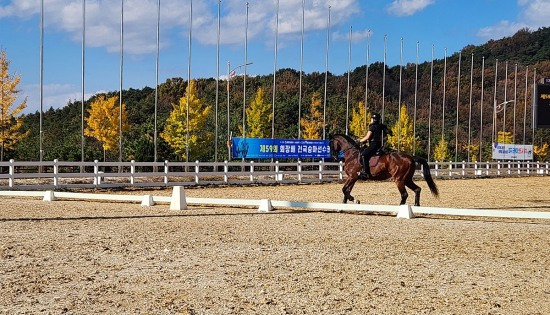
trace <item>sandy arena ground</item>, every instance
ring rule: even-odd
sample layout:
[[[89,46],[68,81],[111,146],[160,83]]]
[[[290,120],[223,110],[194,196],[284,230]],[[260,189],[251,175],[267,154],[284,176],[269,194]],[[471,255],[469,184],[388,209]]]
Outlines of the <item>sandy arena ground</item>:
[[[317,211],[278,210],[270,213],[258,213],[256,209],[209,207],[192,207],[185,211],[170,211],[166,204],[143,208],[139,204],[74,201],[57,201],[49,203],[34,199],[2,197],[0,205],[0,314],[341,314],[550,314],[550,220],[504,219],[426,216],[409,220],[382,215]],[[550,211],[550,177],[459,180],[437,180],[442,198],[434,199],[423,181],[422,206]],[[186,196],[340,202],[342,198],[340,184],[252,187],[186,188]],[[352,194],[365,204],[397,204],[400,198],[393,182],[357,184]],[[148,191],[116,191],[122,193],[170,195],[170,189]],[[408,203],[412,204],[414,198],[411,192]]]

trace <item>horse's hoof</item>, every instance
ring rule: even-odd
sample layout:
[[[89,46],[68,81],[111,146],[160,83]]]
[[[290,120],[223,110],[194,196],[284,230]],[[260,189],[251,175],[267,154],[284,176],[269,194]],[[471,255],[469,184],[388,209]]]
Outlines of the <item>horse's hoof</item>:
[[[354,204],[360,204],[360,201],[358,200],[354,200]]]

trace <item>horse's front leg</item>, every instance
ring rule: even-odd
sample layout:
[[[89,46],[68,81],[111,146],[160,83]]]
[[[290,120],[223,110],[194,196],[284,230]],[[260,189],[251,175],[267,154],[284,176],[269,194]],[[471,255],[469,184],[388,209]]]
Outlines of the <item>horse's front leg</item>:
[[[353,201],[355,200],[353,196],[352,197],[351,192],[357,180],[357,176],[348,177],[342,189],[343,195],[344,193],[344,198],[343,203],[347,203],[348,199],[349,201]]]

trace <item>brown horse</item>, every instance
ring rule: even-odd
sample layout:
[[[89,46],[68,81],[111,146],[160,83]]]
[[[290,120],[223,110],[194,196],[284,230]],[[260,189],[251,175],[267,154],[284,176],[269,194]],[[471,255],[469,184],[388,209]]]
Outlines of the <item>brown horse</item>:
[[[429,165],[425,159],[403,153],[391,152],[380,156],[378,162],[375,166],[370,166],[370,171],[372,175],[371,180],[385,180],[391,177],[396,184],[401,196],[401,204],[405,204],[408,194],[405,187],[407,187],[415,192],[415,206],[420,206],[420,196],[421,188],[413,182],[413,176],[415,172],[416,165],[415,161],[423,164],[423,175],[433,196],[438,196],[438,190],[431,176]],[[332,156],[337,157],[340,151],[343,151],[345,164],[344,169],[347,179],[342,189],[344,196],[343,202],[354,201],[354,197],[350,194],[359,177],[359,173],[362,169],[359,146],[351,137],[341,134],[336,134],[330,138],[330,147]]]

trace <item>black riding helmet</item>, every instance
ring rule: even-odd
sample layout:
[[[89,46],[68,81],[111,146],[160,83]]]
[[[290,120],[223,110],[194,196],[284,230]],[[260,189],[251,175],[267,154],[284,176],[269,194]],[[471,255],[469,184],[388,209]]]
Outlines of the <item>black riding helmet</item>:
[[[374,121],[379,123],[380,121],[380,115],[377,113],[373,113],[371,117]]]

